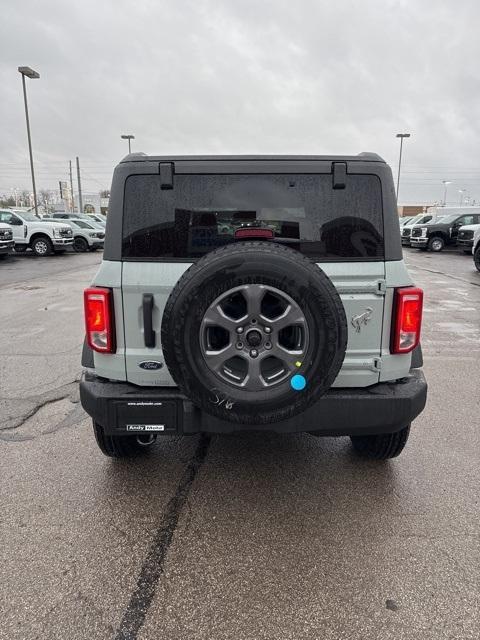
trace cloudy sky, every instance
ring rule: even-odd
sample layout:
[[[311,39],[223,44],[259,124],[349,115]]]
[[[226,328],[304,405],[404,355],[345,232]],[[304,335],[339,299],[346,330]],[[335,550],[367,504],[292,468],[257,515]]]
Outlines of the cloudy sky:
[[[330,2],[318,0],[134,0],[21,0],[0,0],[0,124],[1,130],[0,193],[29,186],[28,157],[19,65],[29,65],[40,73],[40,80],[27,80],[38,188],[54,188],[67,174],[68,160],[80,156],[85,190],[95,192],[109,186],[113,166],[128,150],[121,133],[135,134],[134,149],[156,154],[223,153],[353,154],[364,150],[377,151],[397,170],[398,156],[397,132],[406,131],[413,135],[405,144],[400,202],[430,202],[443,198],[442,180],[451,180],[448,200],[459,203],[459,189],[467,189],[466,195],[480,202],[480,3],[476,0],[358,0]]]

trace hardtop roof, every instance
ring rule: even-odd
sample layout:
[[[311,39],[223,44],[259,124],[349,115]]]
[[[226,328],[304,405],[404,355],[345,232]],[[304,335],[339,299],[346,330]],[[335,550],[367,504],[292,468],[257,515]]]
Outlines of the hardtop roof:
[[[377,154],[372,152],[363,152],[356,155],[148,155],[140,152],[129,154],[122,159],[119,163],[136,162],[164,162],[187,161],[210,161],[214,162],[223,161],[323,161],[341,162],[343,161],[354,162],[373,162],[385,164],[385,160]]]

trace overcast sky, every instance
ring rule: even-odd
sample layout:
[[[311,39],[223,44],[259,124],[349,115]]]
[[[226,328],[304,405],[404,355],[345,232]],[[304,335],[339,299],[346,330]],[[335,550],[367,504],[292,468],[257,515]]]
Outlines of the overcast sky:
[[[480,3],[476,0],[400,0],[327,1],[315,0],[193,0],[94,0],[62,1],[0,0],[0,124],[1,130],[0,193],[8,193],[12,187],[29,188],[27,144],[19,65],[31,66],[41,74],[40,80],[27,80],[38,188],[56,188],[60,179],[66,179],[68,160],[80,156],[86,190],[94,192],[109,187],[113,167],[128,149],[120,133],[134,133],[134,149],[156,154],[223,153],[353,154],[367,150],[381,154],[396,172],[398,156],[397,132],[406,131],[413,135],[405,143],[400,202],[429,202],[443,198],[442,180],[451,180],[448,200],[458,203],[461,189],[467,189],[468,195],[480,202]]]

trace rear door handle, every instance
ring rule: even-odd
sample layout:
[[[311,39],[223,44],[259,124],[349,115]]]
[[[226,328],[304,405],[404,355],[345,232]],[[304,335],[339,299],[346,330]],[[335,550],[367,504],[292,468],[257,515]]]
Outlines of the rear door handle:
[[[143,314],[144,334],[144,338],[145,346],[151,348],[155,347],[156,341],[156,333],[153,328],[153,314],[154,298],[152,294],[143,294]]]

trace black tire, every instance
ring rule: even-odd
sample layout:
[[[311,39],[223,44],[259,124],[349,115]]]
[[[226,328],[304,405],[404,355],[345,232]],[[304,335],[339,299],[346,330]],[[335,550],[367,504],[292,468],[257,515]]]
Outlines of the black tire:
[[[445,242],[443,238],[439,236],[435,236],[431,238],[430,239],[428,243],[428,250],[434,252],[439,252],[443,250],[445,245]]]
[[[156,438],[154,434],[144,437],[145,443],[139,442],[139,437],[135,436],[113,436],[105,434],[103,427],[94,421],[92,422],[95,438],[98,446],[105,456],[115,458],[125,458],[143,455],[150,449],[151,445],[155,442]],[[152,441],[147,443],[148,438]]]
[[[87,241],[82,237],[80,236],[75,236],[73,244],[73,248],[75,252],[86,252],[89,250],[89,246]]]
[[[480,244],[476,249],[473,255],[473,258],[476,269],[480,272]]]
[[[165,362],[173,378],[182,391],[196,405],[212,415],[231,422],[246,424],[264,424],[280,421],[300,413],[315,402],[330,388],[342,366],[346,349],[348,331],[344,308],[338,293],[330,280],[318,266],[300,253],[279,244],[255,241],[232,244],[211,252],[192,265],[177,283],[168,300],[163,315],[161,338]],[[249,285],[269,287],[285,294],[302,312],[309,337],[301,363],[286,366],[283,375],[269,387],[252,390],[232,384],[216,373],[207,365],[200,339],[202,322],[205,313],[217,298],[235,288],[248,289]],[[292,388],[294,371],[306,380],[306,387],[299,392]],[[266,324],[260,311],[258,327]],[[246,328],[246,337],[252,328]],[[229,344],[235,342],[230,335]]]
[[[351,436],[351,441],[354,448],[361,456],[372,459],[383,460],[396,457],[402,452],[408,440],[410,429],[410,425],[399,431],[394,433],[359,436]]]
[[[37,257],[41,257],[50,256],[53,252],[53,248],[52,244],[50,240],[47,236],[38,236],[33,240],[31,244],[31,248]]]
[[[16,245],[14,248],[15,253],[25,253],[27,249],[27,246],[25,245]]]

